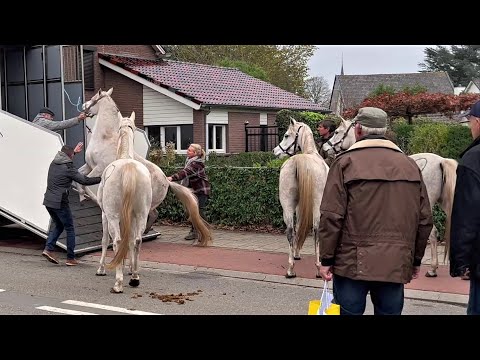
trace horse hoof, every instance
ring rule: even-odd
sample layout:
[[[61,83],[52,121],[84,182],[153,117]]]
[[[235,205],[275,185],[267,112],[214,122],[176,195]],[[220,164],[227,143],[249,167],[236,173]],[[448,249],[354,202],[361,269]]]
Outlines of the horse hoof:
[[[119,293],[123,293],[123,290],[118,290],[120,291],[115,290],[115,288],[111,288],[110,291],[110,293],[114,293],[118,294]]]
[[[97,271],[96,276],[106,276],[106,273],[105,272],[101,273],[98,273]]]
[[[130,279],[129,284],[130,286],[134,287],[138,287],[140,283],[139,279]]]
[[[317,274],[316,273],[316,278],[322,278],[322,276]]]
[[[437,276],[436,272],[427,271],[425,275],[427,277],[437,277]]]
[[[129,275],[131,276],[133,273],[134,272],[129,271],[128,274]]]
[[[295,273],[291,274],[286,273],[288,274],[285,275],[286,278],[295,278],[296,276],[296,274]]]
[[[294,260],[301,260],[301,257],[299,256],[294,256]]]

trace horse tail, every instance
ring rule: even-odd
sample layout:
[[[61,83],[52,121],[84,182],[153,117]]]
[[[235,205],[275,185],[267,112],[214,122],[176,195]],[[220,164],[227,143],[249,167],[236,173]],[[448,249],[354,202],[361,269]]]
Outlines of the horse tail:
[[[189,221],[191,221],[194,227],[198,234],[198,240],[200,246],[207,246],[212,244],[212,238],[211,233],[207,223],[201,216],[199,212],[198,204],[198,200],[193,193],[191,189],[181,185],[174,182],[169,182],[170,187],[174,193],[177,198],[181,201],[186,210],[189,215]]]
[[[309,168],[307,160],[302,154],[300,154],[291,159],[295,159],[296,169],[296,175],[298,186],[298,193],[299,197],[298,208],[297,250],[302,248],[306,238],[311,230],[313,225],[313,184],[312,173]]]
[[[137,175],[135,164],[130,162],[126,164],[122,167],[121,184],[122,182],[122,207],[120,215],[120,233],[121,239],[116,253],[114,257],[107,267],[111,269],[119,265],[127,255],[129,248],[129,242],[131,235],[132,209],[135,198],[136,186],[136,173]]]
[[[455,189],[456,179],[456,171],[458,164],[456,160],[450,159],[444,159],[441,164],[443,176],[443,182],[441,198],[441,206],[446,214],[445,233],[445,246],[444,261],[445,261],[449,252],[450,242],[450,238],[451,220],[453,201]]]

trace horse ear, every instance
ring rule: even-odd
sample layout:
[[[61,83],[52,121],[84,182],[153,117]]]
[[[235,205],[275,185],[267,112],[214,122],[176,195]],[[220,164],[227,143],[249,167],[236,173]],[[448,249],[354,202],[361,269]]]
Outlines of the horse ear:
[[[130,117],[131,121],[135,121],[135,113],[133,110],[132,113]]]
[[[292,117],[290,117],[290,123],[293,127],[294,126],[296,122],[294,118]]]
[[[110,96],[111,96],[111,95],[113,91],[113,87],[111,88],[107,91],[107,95]]]
[[[99,88],[98,95],[100,96],[102,92],[102,90],[103,89]]]

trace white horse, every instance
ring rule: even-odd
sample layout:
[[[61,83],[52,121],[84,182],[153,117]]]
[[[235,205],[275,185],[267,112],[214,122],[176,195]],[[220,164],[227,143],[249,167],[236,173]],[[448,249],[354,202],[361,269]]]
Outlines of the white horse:
[[[296,276],[294,269],[295,260],[300,260],[300,251],[307,236],[313,228],[316,259],[316,276],[320,278],[319,237],[320,206],[329,168],[317,151],[312,131],[308,125],[291,119],[290,123],[281,143],[273,151],[276,157],[292,156],[281,167],[279,178],[279,197],[283,212],[284,221],[287,227],[286,231],[289,244],[289,264],[286,275],[288,279]],[[294,228],[294,213],[296,217],[296,225]],[[296,154],[299,150],[302,154]]]
[[[120,118],[119,139],[116,160],[107,166],[102,174],[102,180],[99,186],[97,196],[102,212],[103,235],[102,240],[102,253],[99,267],[95,275],[105,276],[105,259],[110,236],[113,240],[114,259],[106,267],[111,268],[116,268],[116,281],[114,286],[111,290],[112,293],[123,293],[123,260],[130,249],[131,260],[130,265],[132,275],[129,284],[132,288],[139,286],[138,261],[140,248],[142,241],[142,235],[145,229],[148,215],[152,200],[152,187],[150,174],[147,168],[141,163],[133,159],[134,155],[133,145],[135,128],[135,114],[133,111],[130,118]]]
[[[119,110],[111,96],[113,88],[105,92],[101,90],[83,105],[83,110],[91,115],[96,117],[90,140],[86,149],[86,163],[78,170],[82,173],[89,176],[100,176],[106,167],[116,159],[116,152],[119,135]],[[134,159],[145,165],[151,174],[152,182],[152,202],[145,231],[150,229],[157,218],[158,214],[157,208],[164,200],[169,187],[185,207],[189,215],[189,219],[198,233],[198,240],[194,243],[203,246],[208,246],[213,242],[208,225],[199,214],[198,201],[191,189],[176,183],[168,181],[163,171],[155,164],[134,153]],[[77,184],[81,198],[85,192],[96,202],[96,195],[88,188]]]
[[[420,153],[409,156],[415,160],[422,172],[422,176],[426,187],[432,211],[437,202],[446,214],[445,237],[445,251],[444,262],[449,249],[450,237],[451,214],[456,178],[457,160],[445,158],[432,153]],[[333,151],[336,155],[346,150],[356,142],[355,138],[354,125],[351,121],[342,119],[342,120],[331,139],[323,145],[323,149],[330,152]],[[438,255],[437,245],[438,231],[434,225],[430,234],[429,238],[431,250],[431,263],[430,268],[425,275],[428,277],[437,277]]]

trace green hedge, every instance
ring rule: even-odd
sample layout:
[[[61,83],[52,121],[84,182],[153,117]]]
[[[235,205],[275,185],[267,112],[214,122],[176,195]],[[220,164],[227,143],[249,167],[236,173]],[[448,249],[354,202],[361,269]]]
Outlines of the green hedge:
[[[276,227],[283,227],[282,209],[278,199],[278,188],[279,168],[260,167],[254,168],[222,167],[207,167],[206,172],[212,185],[212,196],[206,210],[207,221],[214,224],[236,226],[261,226],[272,225]],[[174,196],[170,190],[165,200],[158,208],[160,219],[166,219],[176,222],[186,221],[185,212],[181,204]],[[163,168],[164,172],[168,175],[175,172],[176,168]]]
[[[215,224],[234,226],[273,226],[279,228],[284,228],[281,206],[278,199],[278,188],[279,168],[286,159],[276,159],[271,152],[253,152],[228,156],[216,154],[211,154],[206,162],[206,171],[212,185],[212,197],[206,209],[206,215],[209,222]],[[420,119],[411,125],[403,121],[394,121],[391,125],[395,140],[400,147],[408,154],[423,152],[433,152],[445,157],[457,159],[461,153],[472,141],[469,128],[461,125],[437,123],[433,123],[424,119]],[[185,212],[180,202],[169,191],[165,200],[159,207],[159,218],[177,222],[186,221]],[[310,115],[287,111],[281,111],[284,121],[289,121],[288,116],[292,116],[296,119],[305,122],[309,121],[315,135],[318,121],[326,117],[320,114]],[[175,157],[171,156],[167,165],[163,165],[164,158],[154,158],[155,162],[162,168],[167,176],[172,174],[182,167],[186,157],[180,156]],[[434,220],[441,236],[443,236],[445,215],[437,205],[434,209]],[[310,120],[305,121],[309,116]]]

